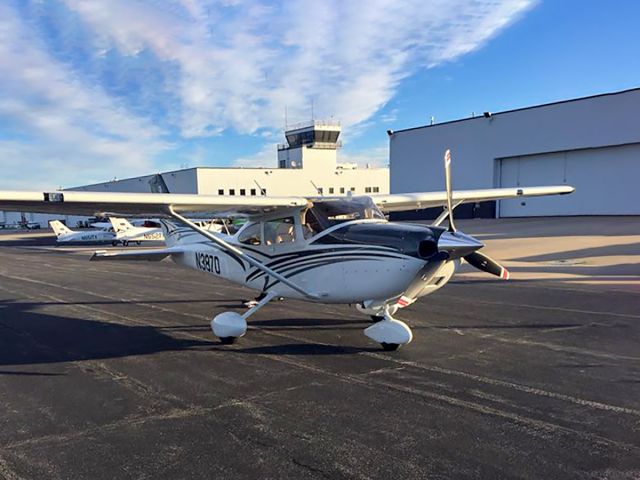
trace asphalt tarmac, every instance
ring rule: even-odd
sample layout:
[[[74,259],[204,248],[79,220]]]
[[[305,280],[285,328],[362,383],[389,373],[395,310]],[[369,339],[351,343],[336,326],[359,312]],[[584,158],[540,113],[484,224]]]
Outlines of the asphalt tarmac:
[[[38,234],[0,243],[0,479],[219,478],[582,478],[640,478],[640,293],[632,288],[617,288],[525,276],[506,282],[483,275],[461,274],[440,291],[398,314],[414,331],[414,342],[396,352],[384,352],[361,333],[370,321],[349,306],[325,306],[287,300],[268,305],[253,316],[248,334],[233,346],[220,345],[209,329],[209,318],[222,311],[238,309],[250,291],[168,263],[88,263],[90,249],[46,247],[51,240]]]

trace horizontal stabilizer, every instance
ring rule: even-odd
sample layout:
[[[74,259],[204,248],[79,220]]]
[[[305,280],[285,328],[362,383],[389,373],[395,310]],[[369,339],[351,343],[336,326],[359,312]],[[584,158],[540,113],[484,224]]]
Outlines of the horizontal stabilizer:
[[[170,248],[139,250],[100,250],[95,252],[90,259],[92,261],[114,261],[112,260],[137,261],[141,260],[150,261],[158,261],[162,260],[168,256],[185,253],[183,249],[178,247],[172,247]]]

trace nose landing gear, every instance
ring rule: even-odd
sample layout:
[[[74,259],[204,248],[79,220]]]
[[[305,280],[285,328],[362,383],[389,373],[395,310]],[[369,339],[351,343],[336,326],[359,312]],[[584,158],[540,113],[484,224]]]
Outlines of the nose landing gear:
[[[364,330],[364,334],[369,338],[381,344],[382,348],[386,351],[395,351],[401,346],[410,343],[413,337],[412,332],[408,325],[401,321],[393,318],[388,305],[384,309],[384,316],[382,320]]]

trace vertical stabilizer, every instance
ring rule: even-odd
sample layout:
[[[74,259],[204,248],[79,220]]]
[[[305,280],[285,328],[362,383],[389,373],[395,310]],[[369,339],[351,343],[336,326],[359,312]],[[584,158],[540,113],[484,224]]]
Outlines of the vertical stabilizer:
[[[72,231],[61,222],[57,220],[54,220],[49,222],[50,227],[52,228],[56,236],[56,237],[60,237],[62,235],[73,233]]]
[[[114,217],[110,217],[109,219],[113,228],[115,233],[119,233],[124,232],[133,228],[133,226],[124,218]]]

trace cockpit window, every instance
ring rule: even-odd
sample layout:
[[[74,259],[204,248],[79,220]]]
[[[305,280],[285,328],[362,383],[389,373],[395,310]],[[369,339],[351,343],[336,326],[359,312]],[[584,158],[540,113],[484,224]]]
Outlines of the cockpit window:
[[[384,216],[375,204],[370,197],[352,197],[350,198],[331,198],[313,201],[313,205],[307,212],[303,221],[305,228],[317,233],[334,225],[348,221],[366,219],[384,219]]]
[[[251,245],[260,245],[262,236],[261,231],[261,223],[257,222],[259,223],[254,223],[247,226],[240,232],[238,239],[239,242],[244,244]]]
[[[285,218],[277,219],[265,222],[264,223],[264,239],[266,245],[281,244],[291,243],[295,242],[295,222],[293,217],[287,217]]]

